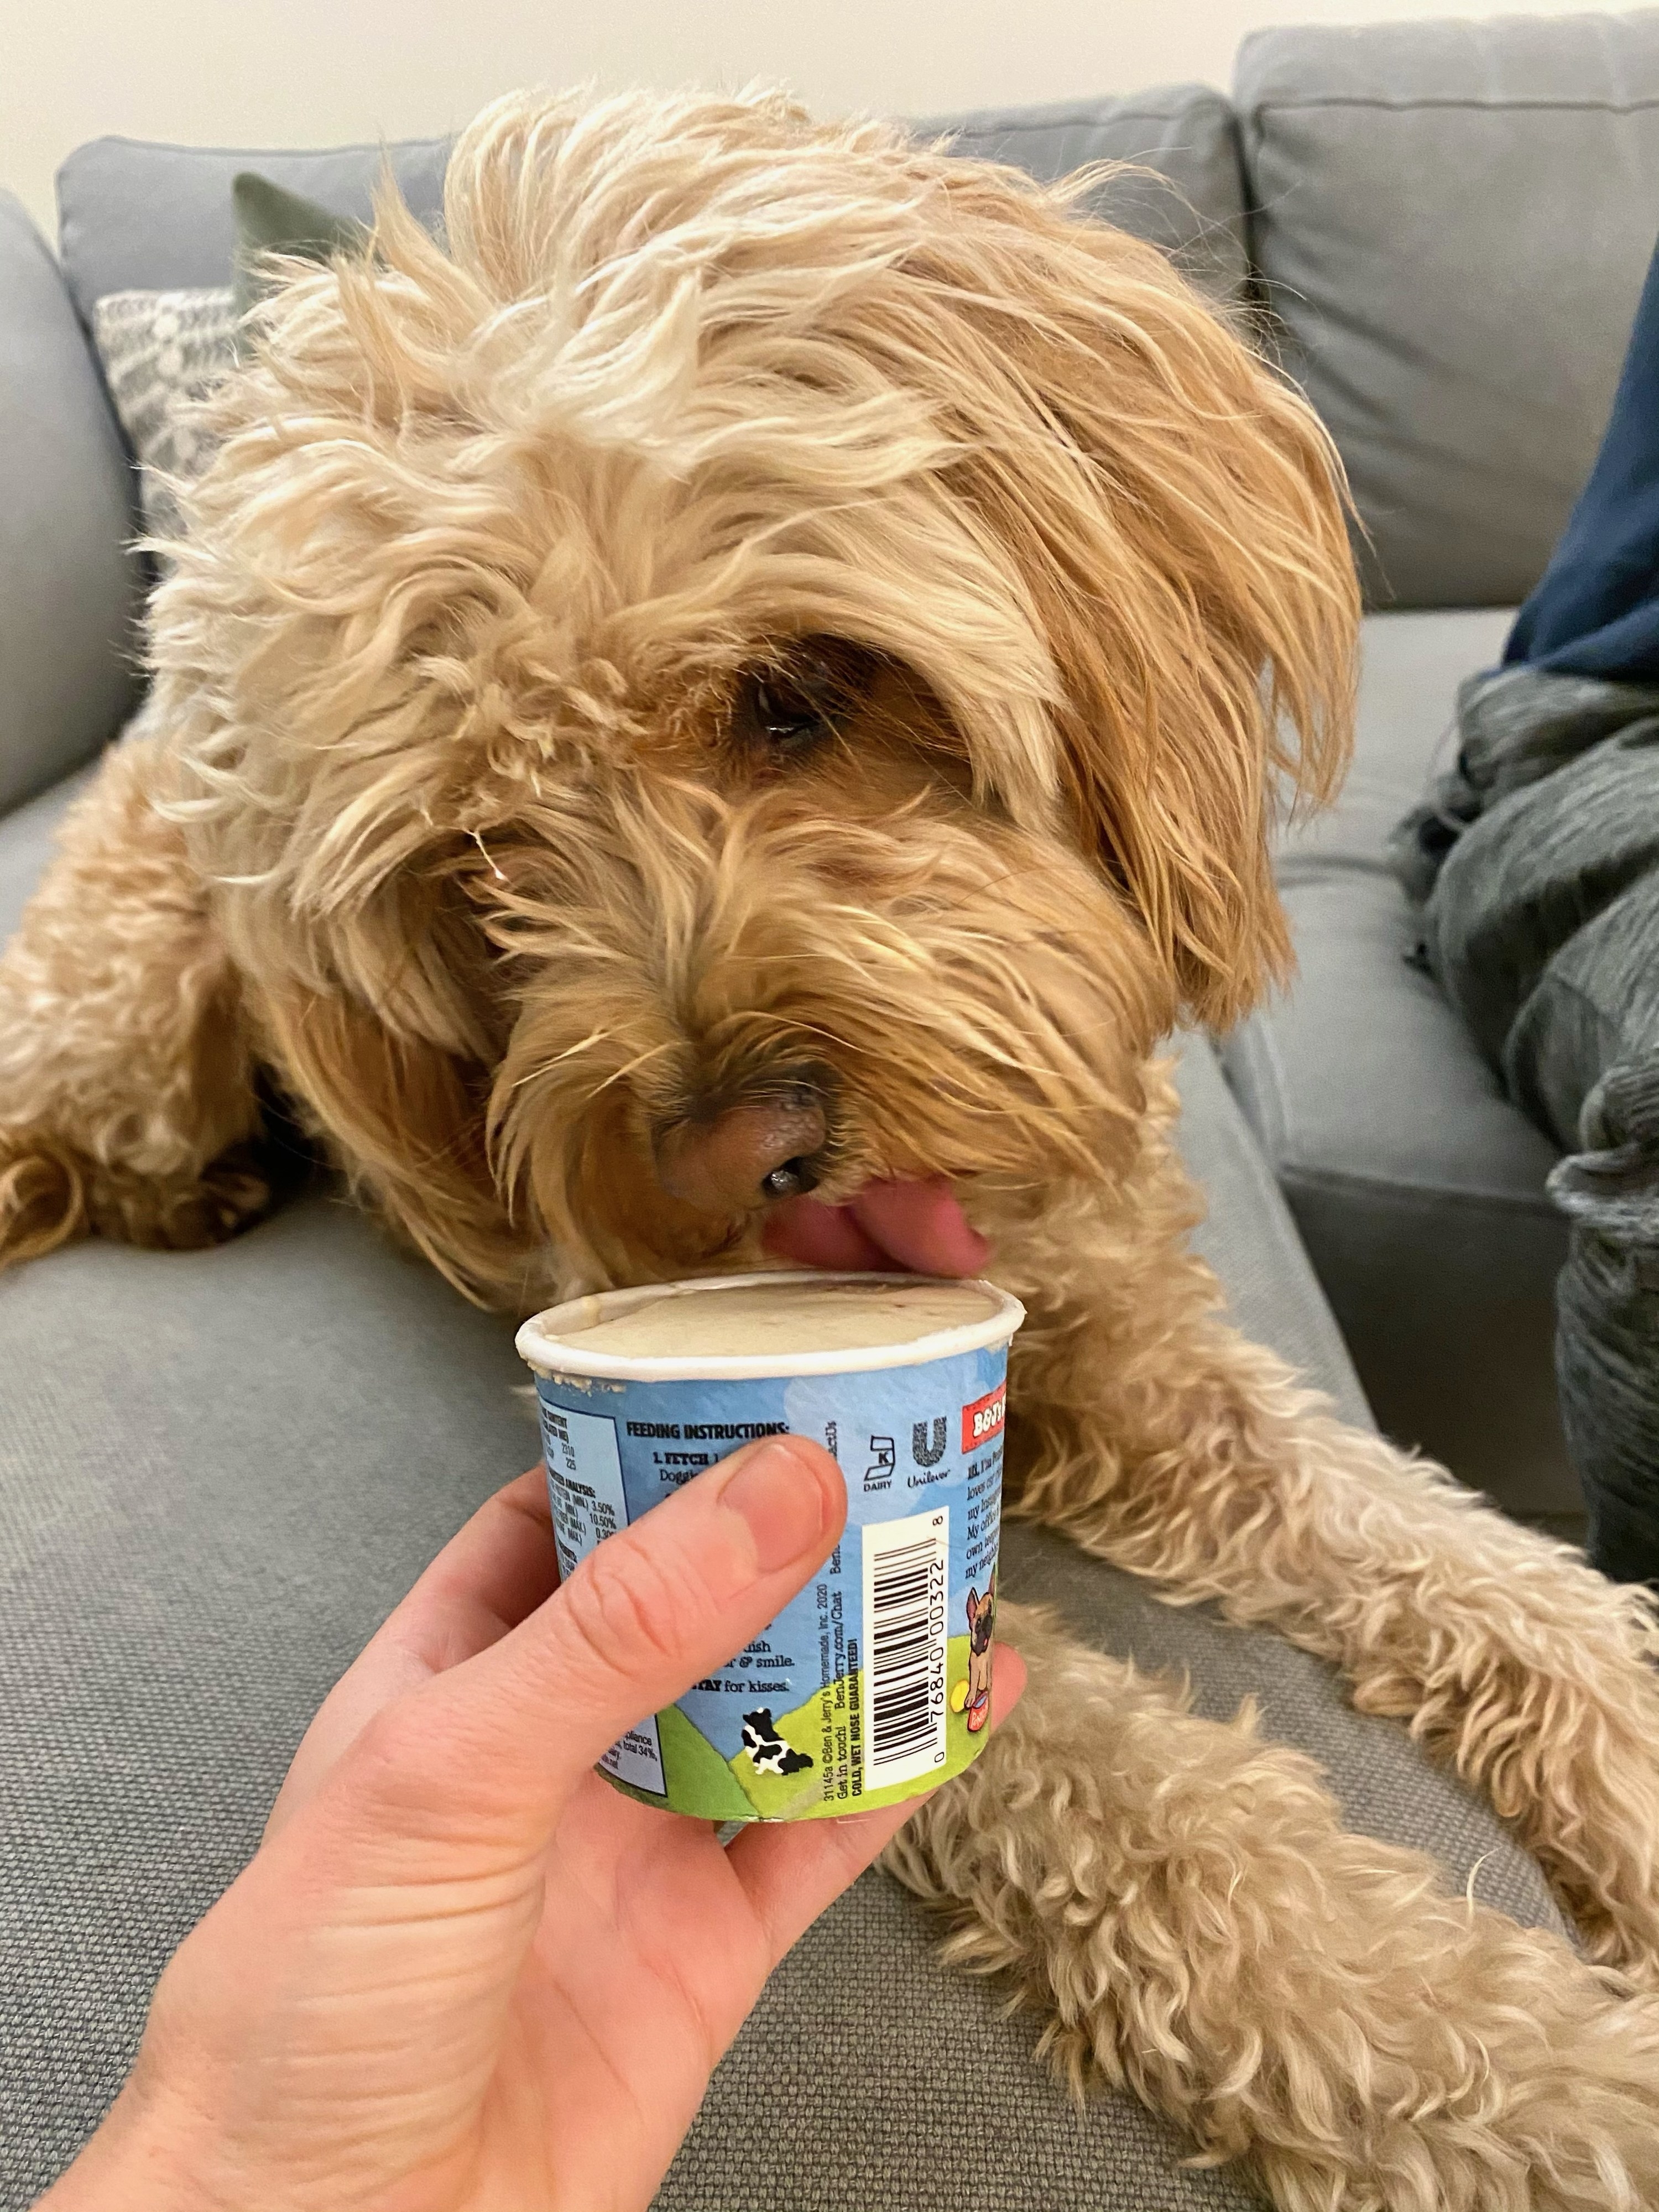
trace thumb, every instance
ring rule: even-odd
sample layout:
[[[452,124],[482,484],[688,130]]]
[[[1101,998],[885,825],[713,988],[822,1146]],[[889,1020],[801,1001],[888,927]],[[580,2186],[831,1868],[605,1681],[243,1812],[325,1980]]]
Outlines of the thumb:
[[[844,1526],[847,1498],[840,1468],[818,1444],[783,1435],[744,1448],[602,1543],[533,1613],[492,1646],[400,1700],[371,1730],[373,1766],[381,1786],[420,1806],[428,1839],[436,1842],[447,1804],[474,1847],[484,1827],[513,1849],[538,1848],[550,1835],[566,1800],[604,1752],[629,1728],[673,1700],[753,1639],[825,1559]]]

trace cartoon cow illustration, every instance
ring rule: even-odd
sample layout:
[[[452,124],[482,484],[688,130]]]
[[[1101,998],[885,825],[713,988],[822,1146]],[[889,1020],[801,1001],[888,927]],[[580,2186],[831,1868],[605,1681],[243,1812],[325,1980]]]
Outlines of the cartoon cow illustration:
[[[787,1776],[811,1768],[814,1763],[811,1757],[793,1748],[777,1734],[770,1708],[761,1708],[742,1716],[743,1746],[757,1771]]]

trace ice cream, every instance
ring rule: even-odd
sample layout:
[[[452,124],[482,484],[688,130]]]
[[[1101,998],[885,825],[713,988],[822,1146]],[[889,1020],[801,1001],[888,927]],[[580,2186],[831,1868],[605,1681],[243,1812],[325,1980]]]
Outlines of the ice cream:
[[[670,1290],[585,1328],[563,1332],[582,1348],[620,1354],[683,1358],[702,1354],[784,1355],[909,1343],[938,1332],[981,1321],[996,1311],[995,1303],[974,1284],[923,1279],[914,1284],[797,1279],[782,1273],[763,1283],[748,1282],[727,1290],[708,1283],[687,1290]]]

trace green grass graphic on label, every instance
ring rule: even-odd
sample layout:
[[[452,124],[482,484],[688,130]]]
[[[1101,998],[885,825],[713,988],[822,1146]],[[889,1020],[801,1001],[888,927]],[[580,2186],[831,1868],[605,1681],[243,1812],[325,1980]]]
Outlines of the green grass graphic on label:
[[[946,1713],[946,1758],[930,1781],[902,1783],[855,1795],[855,1746],[861,1717],[861,1674],[842,1677],[787,1712],[772,1717],[775,1735],[813,1761],[811,1767],[785,1775],[757,1769],[746,1749],[727,1762],[678,1708],[671,1707],[657,1717],[670,1803],[677,1811],[714,1820],[803,1819],[861,1811],[906,1800],[963,1771],[985,1741],[984,1733],[971,1734],[953,1701]],[[967,1680],[969,1638],[965,1635],[948,1638],[947,1694]],[[617,1783],[628,1795],[660,1807],[663,1799]]]
[[[819,1716],[825,1692],[818,1692],[796,1709],[774,1718],[774,1733],[813,1761],[811,1767],[783,1776],[756,1768],[747,1751],[740,1751],[730,1762],[731,1771],[750,1799],[750,1818],[775,1820],[805,1817],[821,1809],[823,1731]],[[844,1684],[831,1686],[830,1695],[847,1693]]]
[[[675,1808],[719,1821],[754,1819],[755,1810],[740,1782],[718,1750],[678,1707],[670,1707],[658,1716],[659,1741],[670,1798]]]

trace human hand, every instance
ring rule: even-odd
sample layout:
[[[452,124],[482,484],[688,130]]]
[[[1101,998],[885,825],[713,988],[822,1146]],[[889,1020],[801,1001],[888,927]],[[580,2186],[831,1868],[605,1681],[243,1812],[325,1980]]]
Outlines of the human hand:
[[[745,1448],[600,1547],[561,1589],[541,1470],[498,1492],[448,1546],[329,1696],[301,1745],[255,1858],[181,1948],[161,1979],[134,2073],[102,2128],[37,2209],[302,2212],[635,2212],[649,2203],[724,2052],[778,1961],[800,1933],[874,1858],[909,1808],[750,1829],[723,1850],[711,1826],[631,1802],[592,1772],[592,1762],[629,1724],[668,1703],[757,1634],[828,1556],[845,1520],[845,1487],[833,1459],[804,1439],[778,1437]],[[1018,1661],[1003,1652],[995,1684],[1000,1711],[1018,1693]]]

